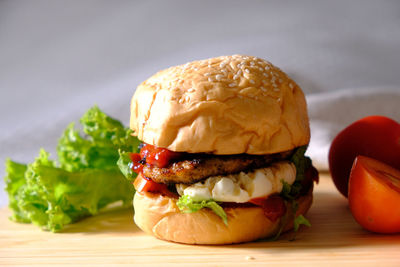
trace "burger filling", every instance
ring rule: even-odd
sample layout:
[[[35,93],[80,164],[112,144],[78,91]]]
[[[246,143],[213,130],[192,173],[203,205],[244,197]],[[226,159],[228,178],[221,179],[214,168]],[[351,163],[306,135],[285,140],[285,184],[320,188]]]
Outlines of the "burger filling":
[[[217,176],[213,176],[199,182],[192,184],[176,184],[177,191],[180,196],[185,195],[189,196],[195,201],[199,201],[212,199],[218,202],[227,202],[244,203],[248,202],[252,199],[265,197],[275,193],[281,193],[283,186],[283,181],[290,185],[294,183],[296,176],[296,169],[293,163],[286,161],[282,161],[280,162],[272,163],[270,167],[258,169],[247,172],[242,172],[235,174]]]
[[[193,154],[171,151],[146,144],[141,144],[139,153],[122,153],[118,163],[122,172],[129,178],[134,179],[136,173],[140,174],[134,181],[134,186],[138,193],[148,192],[157,193],[177,199],[177,205],[182,212],[195,212],[203,208],[209,208],[227,224],[227,217],[223,207],[240,206],[258,206],[262,208],[266,217],[274,221],[285,214],[287,203],[291,202],[295,214],[297,207],[295,200],[300,196],[306,194],[314,181],[318,180],[318,172],[311,164],[311,160],[304,155],[307,146],[300,147],[294,150],[270,155],[229,155]],[[301,216],[300,221],[306,219]]]

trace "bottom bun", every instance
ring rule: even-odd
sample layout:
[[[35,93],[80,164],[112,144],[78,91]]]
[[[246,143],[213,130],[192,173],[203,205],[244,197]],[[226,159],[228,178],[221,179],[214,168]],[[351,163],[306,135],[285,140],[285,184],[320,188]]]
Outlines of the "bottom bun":
[[[283,232],[293,229],[294,217],[289,206],[285,215],[274,222],[265,217],[262,209],[258,207],[234,207],[224,208],[228,218],[228,225],[225,225],[221,218],[209,209],[204,208],[197,212],[191,213],[182,213],[176,205],[176,199],[160,195],[161,194],[145,193],[136,193],[134,197],[134,207],[135,211],[134,220],[138,227],[147,233],[151,234],[160,239],[181,243],[192,244],[227,244],[247,242],[276,235],[283,225]],[[313,189],[312,186],[307,194],[297,199],[299,206],[296,215],[305,214],[309,209],[312,203],[312,193]]]

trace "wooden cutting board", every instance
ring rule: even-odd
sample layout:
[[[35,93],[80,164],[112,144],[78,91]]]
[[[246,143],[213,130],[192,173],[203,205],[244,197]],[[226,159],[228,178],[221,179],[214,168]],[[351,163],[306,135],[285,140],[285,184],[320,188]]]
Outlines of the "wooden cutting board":
[[[177,244],[158,240],[142,232],[132,223],[132,210],[113,209],[97,216],[86,219],[69,227],[65,232],[56,234],[39,230],[37,226],[13,223],[6,218],[11,214],[6,208],[0,209],[0,265],[75,265],[86,265],[90,266],[127,264],[141,266],[149,265],[160,266],[225,266],[289,265],[371,266],[400,266],[400,235],[378,235],[362,230],[353,219],[348,209],[347,200],[338,193],[327,174],[323,174],[319,185],[316,186],[313,205],[307,216],[312,224],[311,228],[302,227],[295,241],[289,241],[293,234],[285,234],[277,242],[255,242],[237,245],[219,246],[198,246]]]

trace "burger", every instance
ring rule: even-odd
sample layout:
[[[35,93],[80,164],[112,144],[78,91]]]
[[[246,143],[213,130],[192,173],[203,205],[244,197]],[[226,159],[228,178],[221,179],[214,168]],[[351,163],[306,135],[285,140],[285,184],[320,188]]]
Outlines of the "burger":
[[[162,70],[139,85],[131,101],[131,112],[130,127],[141,142],[139,153],[130,153],[129,168],[138,174],[134,181],[136,191],[133,203],[135,212],[134,220],[138,227],[160,239],[187,244],[226,244],[246,242],[263,238],[272,238],[308,222],[304,216],[312,204],[313,181],[317,180],[318,173],[304,154],[310,139],[310,131],[305,98],[299,86],[282,71],[267,61],[256,57],[240,55],[231,55],[196,61]]]

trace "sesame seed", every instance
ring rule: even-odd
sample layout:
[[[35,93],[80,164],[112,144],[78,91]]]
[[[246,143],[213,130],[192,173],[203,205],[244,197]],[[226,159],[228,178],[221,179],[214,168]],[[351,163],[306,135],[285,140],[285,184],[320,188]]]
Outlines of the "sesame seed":
[[[281,102],[281,98],[278,98],[277,101],[280,102]]]
[[[221,81],[223,77],[223,75],[219,74],[215,76],[215,77],[217,81]]]
[[[260,87],[263,92],[264,90],[264,92],[268,90],[264,87]]]
[[[250,70],[248,69],[243,70],[247,73],[250,73]]]
[[[252,79],[250,79],[250,83],[253,84],[255,84],[255,81]]]
[[[238,76],[237,74],[233,76],[234,81],[235,80],[239,78],[239,74]]]
[[[294,87],[295,86],[291,83],[289,83],[289,86],[292,90]]]
[[[188,92],[190,92],[190,93],[195,91],[195,89],[194,88],[190,88],[189,87]]]
[[[214,81],[212,77],[208,77],[208,81],[211,82],[213,82]]]
[[[227,62],[221,62],[219,66],[221,67],[219,68],[224,68],[226,66]]]
[[[208,66],[208,68],[211,68],[212,67],[209,63]]]
[[[190,98],[188,95],[185,97],[185,101],[188,102],[189,102]]]
[[[259,71],[263,72],[265,70],[261,67],[259,67]]]
[[[207,77],[211,75],[211,73],[206,72],[208,73],[203,74]]]
[[[184,100],[181,98],[180,98],[178,102],[180,104],[182,104]]]
[[[255,62],[251,61],[250,64],[252,66],[256,65],[255,64]]]
[[[270,70],[270,68],[267,64],[267,66],[265,66],[265,70],[268,70],[266,71]]]
[[[280,91],[279,90],[279,88],[275,87],[272,89],[276,92]]]
[[[193,68],[194,71],[198,71],[198,68],[196,67]]]
[[[240,69],[238,70],[236,75],[241,75],[242,74],[242,70]]]
[[[224,72],[222,73],[227,74],[228,71],[226,69],[222,69],[221,72]]]
[[[268,73],[263,72],[265,73],[262,74],[266,77],[269,77]]]
[[[231,87],[231,88],[236,86],[236,83],[231,83],[227,86]]]

